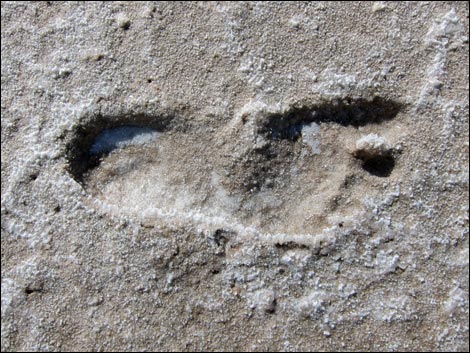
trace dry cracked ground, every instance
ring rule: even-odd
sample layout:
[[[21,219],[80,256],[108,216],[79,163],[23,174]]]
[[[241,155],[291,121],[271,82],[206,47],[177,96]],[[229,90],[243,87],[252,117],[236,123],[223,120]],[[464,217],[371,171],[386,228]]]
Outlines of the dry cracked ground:
[[[469,344],[469,41],[469,2],[233,2],[3,2],[1,11],[1,351],[219,350],[238,351],[367,350],[466,351]]]

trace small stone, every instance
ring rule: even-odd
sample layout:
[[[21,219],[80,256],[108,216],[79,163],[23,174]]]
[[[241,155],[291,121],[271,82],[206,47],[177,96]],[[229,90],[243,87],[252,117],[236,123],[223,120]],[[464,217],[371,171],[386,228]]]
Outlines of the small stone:
[[[119,27],[125,30],[129,29],[130,27],[131,22],[129,18],[124,14],[122,14],[122,13],[118,15],[116,19]]]
[[[277,303],[276,295],[274,291],[270,289],[264,289],[256,291],[252,296],[251,301],[251,309],[257,309],[261,311],[266,313],[271,314],[275,313],[276,309]]]
[[[292,17],[289,21],[289,25],[290,27],[298,30],[301,26],[301,22],[300,18],[296,17]]]
[[[102,53],[97,53],[89,58],[91,59],[89,60],[94,61],[99,61],[104,58],[104,54]]]
[[[373,3],[372,8],[372,12],[374,13],[383,11],[387,9],[385,2],[381,1],[377,1]]]
[[[384,138],[375,134],[369,134],[359,139],[356,143],[355,149],[352,154],[357,158],[364,160],[370,159],[377,156],[383,156],[391,154],[391,147]]]
[[[100,305],[103,301],[103,297],[101,296],[94,296],[90,298],[87,304],[90,306],[96,306]]]

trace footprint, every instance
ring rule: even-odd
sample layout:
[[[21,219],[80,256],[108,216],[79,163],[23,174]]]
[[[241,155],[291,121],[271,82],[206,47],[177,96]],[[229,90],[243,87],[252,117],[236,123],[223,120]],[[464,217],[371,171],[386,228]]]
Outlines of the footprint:
[[[393,119],[403,107],[399,103],[379,98],[372,100],[346,99],[292,108],[284,113],[262,113],[252,112],[234,120],[228,125],[195,124],[193,117],[175,114],[166,116],[98,116],[77,128],[67,147],[68,171],[93,197],[104,211],[124,215],[152,224],[162,223],[195,226],[202,230],[225,229],[241,232],[256,232],[260,234],[314,234],[355,212],[365,193],[370,192],[365,182],[372,178],[386,178],[392,175],[396,163],[394,150],[390,149],[385,153],[362,153],[350,149],[365,132],[371,132],[382,123]]]

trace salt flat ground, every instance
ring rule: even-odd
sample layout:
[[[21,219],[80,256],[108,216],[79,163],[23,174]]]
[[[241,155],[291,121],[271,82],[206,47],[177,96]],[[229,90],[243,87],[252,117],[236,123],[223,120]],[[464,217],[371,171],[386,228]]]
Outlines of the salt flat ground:
[[[266,350],[275,351],[332,350],[438,350],[466,351],[469,343],[469,163],[468,2],[291,2],[183,3],[161,2],[3,2],[1,6],[1,316],[1,351],[74,350]]]

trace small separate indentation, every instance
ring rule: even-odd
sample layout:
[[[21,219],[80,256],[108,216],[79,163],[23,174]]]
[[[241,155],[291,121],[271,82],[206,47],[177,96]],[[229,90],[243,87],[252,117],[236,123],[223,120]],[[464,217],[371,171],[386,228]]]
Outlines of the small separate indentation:
[[[364,170],[371,174],[375,176],[382,177],[389,177],[394,169],[395,163],[395,159],[390,155],[383,156],[375,156],[371,158],[364,161],[362,166]]]
[[[24,288],[24,292],[26,295],[30,295],[36,293],[42,293],[44,290],[44,283],[41,281],[34,282],[29,284]]]

